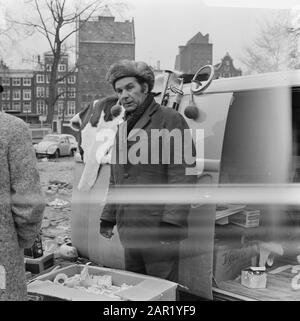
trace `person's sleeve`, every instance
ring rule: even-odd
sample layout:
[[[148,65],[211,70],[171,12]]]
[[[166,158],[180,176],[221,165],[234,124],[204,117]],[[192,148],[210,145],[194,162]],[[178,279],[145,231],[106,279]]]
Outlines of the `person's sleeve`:
[[[43,213],[45,206],[45,199],[41,188],[39,175],[37,167],[37,163],[33,146],[29,131],[26,125],[23,121],[19,121],[14,129],[14,134],[10,137],[8,153],[8,157],[11,185],[11,209],[18,237],[19,246],[22,248],[28,248],[32,246],[37,235],[40,229],[43,217]]]
[[[114,226],[116,223],[116,205],[115,203],[107,202],[106,203],[104,207],[100,218],[100,222],[104,221],[112,226]],[[107,199],[109,199],[109,197],[112,192],[112,190],[114,187],[115,186],[113,173],[112,166],[111,167],[111,172],[110,179],[107,196]]]
[[[167,165],[167,173],[168,185],[173,186],[189,186],[195,185],[196,181],[196,175],[187,175],[186,168],[195,168],[196,164],[196,159],[195,148],[189,128],[189,127],[182,115],[178,113],[169,121],[168,130],[179,129],[181,133],[181,147],[176,144],[176,139],[171,139],[170,144],[170,164]],[[183,227],[187,227],[187,219],[190,209],[190,204],[168,203],[165,206],[162,218],[162,226],[169,226],[173,225],[181,228]],[[178,157],[178,153],[176,154],[177,148],[181,148],[181,161],[175,161],[175,158]],[[174,229],[179,233],[181,229]]]

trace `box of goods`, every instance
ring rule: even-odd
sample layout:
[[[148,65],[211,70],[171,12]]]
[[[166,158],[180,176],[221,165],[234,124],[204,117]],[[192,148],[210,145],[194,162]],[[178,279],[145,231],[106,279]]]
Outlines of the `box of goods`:
[[[256,209],[248,208],[246,208],[241,211],[229,217],[229,222],[243,227],[246,228],[251,228],[259,226],[260,211]]]
[[[258,289],[266,288],[267,280],[267,274],[265,270],[265,267],[250,267],[241,271],[241,284],[249,288]]]
[[[37,297],[41,300],[95,301],[176,301],[177,284],[166,280],[131,272],[94,266],[75,264],[40,276],[26,286],[30,297]]]
[[[54,255],[53,253],[49,253],[47,254],[43,254],[41,257],[35,258],[24,256],[24,260],[25,266],[26,271],[30,272],[33,274],[38,274],[54,265]]]
[[[257,254],[255,246],[249,246],[238,243],[231,243],[218,240],[216,239],[214,249],[213,274],[216,282],[221,281],[232,280],[241,275],[241,271],[246,268],[252,265],[253,260],[255,259]]]

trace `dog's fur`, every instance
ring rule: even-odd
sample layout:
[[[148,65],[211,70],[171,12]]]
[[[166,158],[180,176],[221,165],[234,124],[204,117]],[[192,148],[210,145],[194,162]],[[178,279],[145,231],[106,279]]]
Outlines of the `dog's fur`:
[[[121,106],[116,110],[120,113],[112,115],[111,111],[112,107],[116,105],[118,101],[117,97],[111,96],[99,101],[95,101],[82,110],[71,119],[71,126],[75,131],[79,131],[78,147],[79,153],[75,153],[75,161],[82,161],[85,165],[78,187],[80,190],[89,190],[94,184],[97,178],[99,168],[102,163],[109,163],[111,158],[111,152],[118,126],[124,119],[125,109]]]

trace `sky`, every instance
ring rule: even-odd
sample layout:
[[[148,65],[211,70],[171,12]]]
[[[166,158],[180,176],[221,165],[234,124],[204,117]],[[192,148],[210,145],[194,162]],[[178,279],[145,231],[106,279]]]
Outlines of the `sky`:
[[[136,41],[136,60],[143,60],[154,66],[159,59],[161,69],[174,69],[175,58],[178,53],[178,46],[183,45],[200,31],[204,35],[209,34],[209,40],[213,45],[213,64],[217,64],[228,51],[234,61],[235,66],[244,68],[240,60],[243,54],[243,48],[250,45],[258,32],[259,24],[266,20],[274,18],[279,9],[299,8],[300,0],[216,0],[123,0],[128,6],[128,10],[121,12],[121,17],[118,12],[112,12],[120,19],[134,18]],[[49,49],[46,43],[39,34],[19,42],[5,60],[10,66],[21,67],[34,55],[41,54]],[[22,7],[25,0],[12,0],[8,1],[0,0],[0,29],[3,22],[3,7],[21,18],[23,14]]]

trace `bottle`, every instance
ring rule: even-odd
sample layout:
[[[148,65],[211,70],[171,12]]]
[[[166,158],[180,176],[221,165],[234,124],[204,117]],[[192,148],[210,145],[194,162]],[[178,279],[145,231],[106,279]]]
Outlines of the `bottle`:
[[[43,256],[43,250],[42,243],[41,232],[39,232],[38,235],[37,235],[33,245],[31,248],[27,249],[24,250],[24,255],[29,256],[33,258],[37,258]]]

